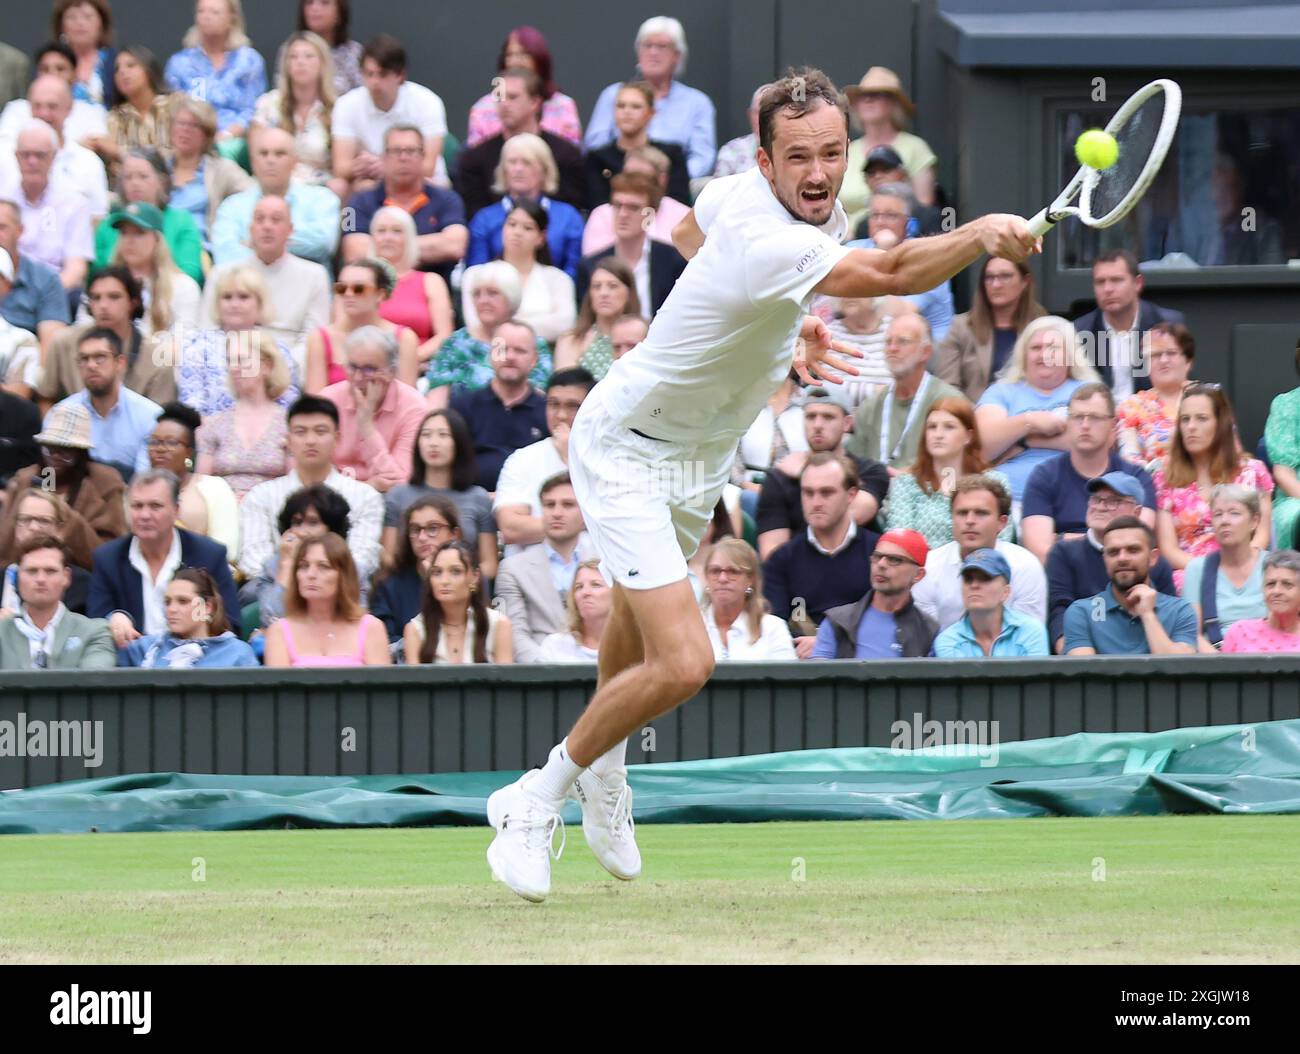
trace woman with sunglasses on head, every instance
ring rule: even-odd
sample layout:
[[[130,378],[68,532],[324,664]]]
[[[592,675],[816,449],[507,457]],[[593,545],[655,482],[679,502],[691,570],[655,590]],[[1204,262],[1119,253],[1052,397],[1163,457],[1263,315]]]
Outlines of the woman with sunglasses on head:
[[[703,602],[705,623],[716,659],[760,661],[795,660],[796,654],[787,624],[769,612],[762,588],[762,572],[757,553],[743,540],[732,537],[721,540],[709,549],[705,567],[706,585]]]
[[[496,578],[498,562],[497,526],[493,514],[491,495],[476,483],[478,472],[473,437],[465,420],[457,411],[449,408],[430,411],[421,421],[412,453],[412,468],[409,482],[394,487],[385,494],[385,516],[382,543],[383,553],[396,553],[403,542],[399,527],[403,516],[418,499],[433,496],[448,498],[457,508],[458,537],[478,553],[482,574],[489,580]]]
[[[251,647],[230,630],[220,593],[209,573],[204,569],[182,567],[176,571],[162,596],[167,632],[137,638],[118,651],[118,666],[148,668],[215,668],[258,667],[259,663]]]
[[[433,554],[444,543],[463,540],[457,506],[448,496],[430,494],[416,499],[401,515],[399,529],[386,529],[384,553],[397,553],[393,566],[376,577],[370,602],[371,613],[384,622],[390,642],[395,645],[401,642],[406,624],[420,613],[423,594]],[[388,541],[388,530],[393,531],[391,548]]]
[[[405,657],[408,665],[436,663],[513,663],[513,648],[511,626],[508,617],[488,605],[476,555],[463,541],[449,541],[439,546],[432,556],[423,596],[421,613],[409,621],[404,630]]]
[[[394,291],[396,279],[390,264],[374,258],[367,258],[347,264],[341,268],[334,286],[336,301],[335,321],[308,335],[306,357],[306,393],[318,395],[329,385],[347,380],[344,344],[351,333],[366,326],[375,326],[393,335],[399,343],[398,380],[411,386],[416,385],[418,370],[418,339],[411,330],[388,321],[380,315],[380,306]]]
[[[1270,541],[1273,480],[1263,463],[1242,453],[1237,441],[1234,412],[1220,385],[1200,382],[1189,385],[1182,394],[1175,428],[1167,454],[1152,474],[1157,496],[1157,537],[1159,550],[1174,568],[1175,586],[1182,592],[1185,571],[1191,560],[1220,550],[1213,528],[1211,497],[1216,484],[1233,483],[1260,492],[1260,518],[1252,543],[1266,552]]]

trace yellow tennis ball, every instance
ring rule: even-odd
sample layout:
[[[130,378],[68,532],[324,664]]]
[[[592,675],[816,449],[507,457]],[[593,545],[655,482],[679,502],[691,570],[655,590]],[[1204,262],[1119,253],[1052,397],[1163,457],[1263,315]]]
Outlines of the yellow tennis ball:
[[[1116,139],[1108,133],[1100,129],[1090,129],[1080,135],[1075,144],[1075,153],[1081,163],[1096,170],[1105,170],[1114,165],[1118,159],[1119,149]]]

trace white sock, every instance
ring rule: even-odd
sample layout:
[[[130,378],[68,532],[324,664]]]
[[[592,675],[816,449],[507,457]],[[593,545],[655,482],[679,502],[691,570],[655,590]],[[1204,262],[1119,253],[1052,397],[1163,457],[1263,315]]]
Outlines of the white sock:
[[[555,802],[563,802],[572,785],[583,770],[583,766],[576,764],[568,755],[567,738],[551,750],[546,764],[530,782],[529,789],[536,794]]]
[[[603,780],[613,773],[626,777],[626,765],[625,761],[628,740],[624,739],[594,761],[590,766],[590,770]]]

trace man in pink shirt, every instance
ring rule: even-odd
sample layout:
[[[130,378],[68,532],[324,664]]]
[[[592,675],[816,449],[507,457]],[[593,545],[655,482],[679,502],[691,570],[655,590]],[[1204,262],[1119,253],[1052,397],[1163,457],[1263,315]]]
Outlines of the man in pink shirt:
[[[322,394],[337,406],[341,422],[334,462],[341,472],[384,492],[396,485],[409,481],[416,435],[427,408],[416,389],[395,379],[399,350],[395,336],[375,326],[364,326],[351,334],[345,344],[347,379],[324,388]]]

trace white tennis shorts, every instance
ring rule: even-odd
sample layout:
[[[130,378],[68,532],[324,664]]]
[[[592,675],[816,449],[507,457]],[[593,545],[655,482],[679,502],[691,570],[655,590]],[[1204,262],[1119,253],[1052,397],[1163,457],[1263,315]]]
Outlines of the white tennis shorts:
[[[574,422],[569,441],[569,472],[588,532],[609,579],[631,589],[651,589],[687,578],[687,559],[695,554],[731,472],[737,441],[731,436],[706,444],[685,444],[645,437],[616,422],[601,401],[598,386],[587,396]]]

